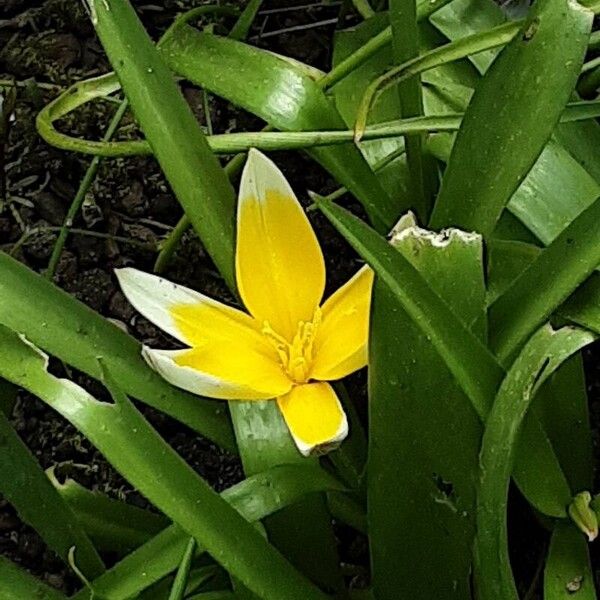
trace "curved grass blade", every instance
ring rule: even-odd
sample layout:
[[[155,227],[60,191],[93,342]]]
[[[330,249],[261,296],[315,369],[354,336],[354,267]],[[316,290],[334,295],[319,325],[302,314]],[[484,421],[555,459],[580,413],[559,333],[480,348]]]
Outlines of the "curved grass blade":
[[[102,376],[97,360],[100,355],[127,393],[179,420],[198,432],[226,448],[235,452],[235,444],[231,427],[226,414],[226,407],[223,403],[202,399],[170,385],[150,368],[141,357],[141,345],[133,338],[80,302],[5,254],[0,252],[0,323],[22,334],[45,351],[97,379]]]
[[[506,363],[525,341],[530,334],[549,318],[554,311],[600,264],[600,199],[584,211],[556,238],[491,306],[489,310],[490,326],[490,347],[502,363]],[[513,308],[519,306],[518,312]]]
[[[299,131],[323,128],[345,129],[343,121],[319,85],[301,68],[273,54],[233,40],[199,32],[186,25],[173,28],[161,43],[161,52],[170,67],[178,74],[264,119],[273,126],[284,131]],[[397,216],[398,210],[356,148],[349,146],[317,148],[308,153],[321,164],[343,185],[359,199],[375,226],[380,230],[390,227]]]
[[[578,600],[596,600],[593,571],[591,567],[588,542],[583,534],[570,523],[566,522],[558,522],[554,527],[544,573],[544,600],[567,600],[574,597]]]
[[[287,506],[294,504],[307,494],[332,490],[342,491],[343,485],[323,471],[318,472],[305,466],[295,465],[278,466],[248,478],[221,493],[221,497],[235,508],[246,519],[251,522],[256,522]],[[93,582],[93,586],[99,596],[108,600],[126,600],[139,593],[175,570],[185,549],[189,536],[177,525],[171,525],[125,558]],[[88,600],[84,591],[74,595],[74,600]],[[196,557],[206,550],[202,547],[196,547]]]
[[[174,192],[219,270],[230,287],[235,288],[233,243],[234,239],[234,220],[235,194],[232,186],[209,147],[201,128],[175,82],[172,74],[153,44],[128,0],[110,4],[97,0],[87,0],[94,26],[141,127]]]
[[[486,347],[455,315],[445,302],[436,294],[410,262],[367,225],[343,209],[328,201],[316,198],[317,205],[354,248],[373,268],[381,281],[388,286],[400,305],[430,340],[467,396],[481,420],[485,421],[492,402],[504,373],[503,369]],[[569,485],[543,427],[537,418],[530,418],[526,424],[523,435],[528,436],[529,444],[527,451],[519,453],[515,470],[515,480],[520,489],[536,509],[549,516],[564,517],[566,503],[570,495]]]
[[[260,597],[273,600],[284,598],[302,600],[323,599],[327,597],[299,573],[256,530],[250,523],[217,494],[163,441],[115,384],[106,371],[104,380],[113,395],[114,404],[101,403],[70,381],[56,378],[46,371],[47,358],[30,344],[25,344],[17,334],[2,326],[0,330],[2,359],[0,365],[3,376],[37,395],[80,430],[106,457],[117,470],[154,505],[192,536],[233,576]]]
[[[2,448],[0,455],[0,494],[14,506],[23,521],[33,527],[51,549],[67,563],[69,550],[75,546],[78,567],[89,578],[96,577],[105,571],[105,567],[95,548],[70,507],[55,489],[43,470],[13,428],[4,413],[0,412],[0,437]]]
[[[31,599],[42,600],[67,600],[66,596],[60,592],[48,586],[35,578],[23,569],[19,567],[6,558],[0,555],[0,591],[2,595],[2,600],[27,600]]]
[[[510,198],[533,165],[547,142],[573,90],[583,59],[591,27],[593,13],[568,0],[544,0],[535,4],[520,32],[502,51],[476,89],[453,148],[430,224],[435,229],[450,225],[489,236]]]
[[[53,470],[49,470],[48,475],[53,485],[75,514],[79,523],[101,551],[116,552],[118,556],[124,556],[148,541],[169,525],[170,521],[163,516],[111,498],[100,493],[90,491],[72,479],[68,479],[63,483],[59,482],[55,476]]]
[[[474,548],[476,590],[481,600],[519,600],[509,561],[506,516],[509,483],[515,457],[519,431],[529,407],[541,385],[567,358],[595,339],[594,335],[584,330],[567,327],[556,331],[549,326],[543,326],[528,342],[510,369],[501,386],[488,418],[483,438],[480,457],[480,475],[477,502],[477,534]]]

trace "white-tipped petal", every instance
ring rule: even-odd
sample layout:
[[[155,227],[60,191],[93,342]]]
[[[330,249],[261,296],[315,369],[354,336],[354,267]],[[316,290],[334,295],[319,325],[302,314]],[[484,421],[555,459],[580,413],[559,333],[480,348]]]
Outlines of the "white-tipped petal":
[[[275,361],[253,352],[249,349],[242,349],[238,352],[217,344],[210,344],[205,347],[179,350],[159,350],[143,347],[143,355],[149,365],[165,379],[174,385],[198,395],[227,400],[261,400],[273,398],[288,391],[292,384]]]
[[[192,346],[204,343],[208,340],[228,341],[240,345],[247,345],[269,354],[272,350],[258,330],[258,324],[246,313],[223,304],[200,293],[157,276],[131,268],[116,270],[116,275],[124,294],[135,309],[161,329],[185,344]]]
[[[278,398],[278,405],[283,415],[284,419],[299,450],[305,456],[323,453],[338,446],[348,434],[348,424],[346,415],[336,394],[332,387],[326,383],[308,383],[295,386],[285,395]]]
[[[256,150],[251,150],[243,172],[240,187],[237,217],[236,275],[241,298],[249,312],[260,322],[268,321],[274,330],[291,342],[296,332],[300,321],[310,322],[321,300],[325,284],[325,264],[319,244],[305,213],[284,176],[272,161]]]

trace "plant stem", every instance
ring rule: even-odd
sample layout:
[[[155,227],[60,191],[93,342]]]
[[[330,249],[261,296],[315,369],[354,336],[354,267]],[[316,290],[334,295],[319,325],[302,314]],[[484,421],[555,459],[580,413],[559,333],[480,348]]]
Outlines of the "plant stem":
[[[102,157],[96,155],[90,163],[82,180],[75,196],[70,206],[60,231],[52,252],[47,269],[44,275],[47,279],[51,280],[54,275],[64,247],[70,229],[76,216],[79,211],[87,193],[93,182],[96,176]],[[128,102],[125,98],[117,109],[103,137],[103,141],[108,142],[114,135],[128,107]]]

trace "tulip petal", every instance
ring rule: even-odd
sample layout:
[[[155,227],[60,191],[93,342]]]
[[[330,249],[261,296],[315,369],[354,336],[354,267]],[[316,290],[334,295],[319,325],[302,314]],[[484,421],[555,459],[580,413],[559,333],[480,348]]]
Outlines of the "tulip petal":
[[[329,384],[320,382],[299,385],[292,388],[290,392],[278,398],[278,405],[293,438],[300,452],[306,457],[316,450],[328,449],[337,445],[348,435],[348,425],[346,416],[335,392]]]
[[[315,357],[310,377],[319,380],[333,380],[341,378],[367,365],[368,352],[367,352],[371,295],[373,280],[373,272],[369,267],[363,267],[344,285],[335,292],[322,306],[322,318],[315,341],[314,350]]]
[[[242,299],[249,312],[261,323],[267,321],[274,330],[291,342],[297,330],[299,321],[310,322],[322,298],[325,284],[325,268],[323,256],[314,232],[302,208],[285,178],[273,162],[256,150],[250,150],[241,180],[237,222],[236,271],[238,288]]]
[[[262,400],[274,398],[289,391],[292,384],[276,362],[247,348],[232,350],[231,343],[211,342],[195,348],[179,350],[158,350],[144,347],[143,356],[152,368],[156,370],[161,376],[174,385],[196,394],[218,399],[233,400]]]
[[[200,345],[210,340],[234,343],[239,347],[249,347],[273,357],[273,348],[260,333],[258,323],[244,312],[223,304],[200,293],[169,281],[163,278],[130,268],[116,270],[116,274],[124,294],[135,309],[161,329],[180,341],[190,346]]]

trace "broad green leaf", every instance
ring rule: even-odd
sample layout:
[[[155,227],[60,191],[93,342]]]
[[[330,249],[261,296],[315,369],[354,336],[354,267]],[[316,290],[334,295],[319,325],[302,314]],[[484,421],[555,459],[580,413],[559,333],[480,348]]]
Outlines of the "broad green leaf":
[[[558,309],[558,314],[572,322],[600,334],[600,275],[595,273]]]
[[[288,465],[274,468],[246,479],[221,493],[221,497],[229,503],[249,521],[255,522],[283,508],[296,502],[306,494],[331,490],[342,490],[342,485],[323,471],[317,472],[304,466]],[[93,586],[99,596],[108,600],[128,600],[175,570],[185,549],[189,536],[177,525],[171,525],[118,563],[93,582]],[[77,600],[89,600],[84,590],[73,597]],[[195,552],[197,556],[206,549],[198,547]]]
[[[354,248],[373,268],[382,282],[388,286],[402,308],[429,338],[450,371],[471,402],[480,419],[485,420],[496,392],[504,373],[503,369],[487,348],[462,322],[408,261],[367,225],[343,209],[326,200],[316,198],[318,206]],[[530,418],[524,429],[524,435],[528,435],[529,445],[526,452],[519,453],[515,473],[515,479],[522,492],[539,511],[549,516],[564,517],[566,501],[570,494],[568,483],[544,429],[538,418]]]
[[[502,363],[508,361],[521,346],[532,332],[540,326],[596,268],[600,263],[600,200],[597,201],[584,211],[545,249],[536,258],[501,296],[494,301],[489,310],[490,328],[490,347]]]
[[[52,588],[35,578],[26,571],[13,563],[5,557],[0,556],[0,592],[2,600],[67,600],[66,596],[60,592]]]
[[[14,430],[4,413],[0,411],[0,494],[14,506],[23,521],[34,528],[49,547],[67,563],[70,548],[76,547],[76,560],[79,568],[89,579],[104,573],[105,567],[94,546],[78,521],[73,511],[56,490],[32,454]]]
[[[233,40],[199,32],[187,25],[174,28],[164,39],[161,45],[161,54],[176,73],[266,120],[272,126],[285,131],[297,131],[326,128],[343,129],[344,123],[333,105],[315,81],[308,76],[305,71],[276,55]],[[381,230],[389,228],[397,217],[399,209],[382,188],[373,173],[356,148],[346,145],[311,149],[308,153],[324,166],[334,177],[360,200],[375,226]]]
[[[591,566],[588,543],[584,535],[569,522],[558,522],[554,528],[544,572],[544,600],[566,600],[574,598],[578,600],[596,600],[596,595],[594,583],[594,573]]]
[[[491,233],[510,198],[533,165],[547,142],[573,90],[583,59],[592,22],[592,12],[566,0],[544,0],[535,4],[521,31],[501,52],[477,87],[454,144],[431,221],[432,228],[454,225],[466,230],[476,230],[487,236]]]
[[[369,409],[370,439],[368,473],[368,511],[373,587],[377,598],[394,600],[399,597],[420,598],[469,598],[472,544],[474,533],[475,484],[482,427],[478,416],[435,348],[382,282],[377,282],[374,289],[370,336],[369,385]],[[404,222],[402,229],[392,237],[392,243],[419,272],[466,326],[474,325],[476,337],[485,339],[485,292],[482,243],[480,236],[455,230],[434,234]]]
[[[126,0],[112,4],[98,0],[86,0],[91,12],[92,21],[108,57],[117,75],[144,134],[176,195],[208,252],[230,287],[235,288],[234,267],[234,226],[235,194],[230,182],[210,149],[200,126],[180,91],[171,73],[144,29],[130,3]]]
[[[475,569],[475,581],[478,598],[482,600],[519,600],[516,589],[509,560],[507,526],[507,508],[509,483],[515,459],[519,433],[530,405],[540,387],[555,370],[568,358],[586,345],[594,341],[595,336],[585,330],[567,327],[556,331],[546,324],[531,338],[511,367],[502,383],[488,417],[482,443],[480,459],[479,484],[477,498],[477,533],[474,547]]]
[[[327,598],[284,559],[246,519],[221,498],[164,442],[116,385],[106,371],[104,379],[113,395],[114,403],[100,403],[71,381],[58,379],[46,371],[47,358],[31,345],[24,343],[18,335],[3,326],[0,329],[0,375],[36,394],[80,430],[104,455],[115,468],[154,505],[192,536],[232,575],[260,597],[276,599],[283,598],[304,600]]]
[[[498,5],[490,0],[454,0],[449,4],[442,8],[429,17],[429,21],[440,31],[450,39],[454,40],[487,30],[505,23],[506,19]],[[493,49],[470,56],[469,59],[481,73],[485,72],[499,52],[498,49]]]
[[[428,284],[424,278],[410,262],[367,225],[344,209],[327,200],[315,198],[319,208],[354,248],[370,265],[399,301],[402,307],[433,344],[471,401],[478,415],[485,417],[503,375],[503,370],[480,339],[474,336],[466,326],[457,318],[448,305]]]
[[[509,201],[508,209],[546,245],[550,244],[582,211],[590,206],[600,195],[600,186],[584,168],[556,141],[551,140],[544,149],[534,166]]]
[[[103,551],[115,552],[120,556],[125,555],[149,540],[170,524],[169,520],[162,516],[115,499],[110,498],[102,493],[90,491],[73,480],[68,478],[64,483],[59,482],[52,470],[48,474],[52,483],[76,516],[77,520],[99,549]]]
[[[147,365],[141,355],[141,345],[130,336],[83,304],[16,261],[4,253],[0,253],[0,323],[23,335],[34,344],[50,354],[97,379],[102,378],[97,359],[101,357],[114,375],[125,392],[149,405],[170,415],[229,450],[235,451],[236,446],[224,403],[202,399],[170,385]]]

